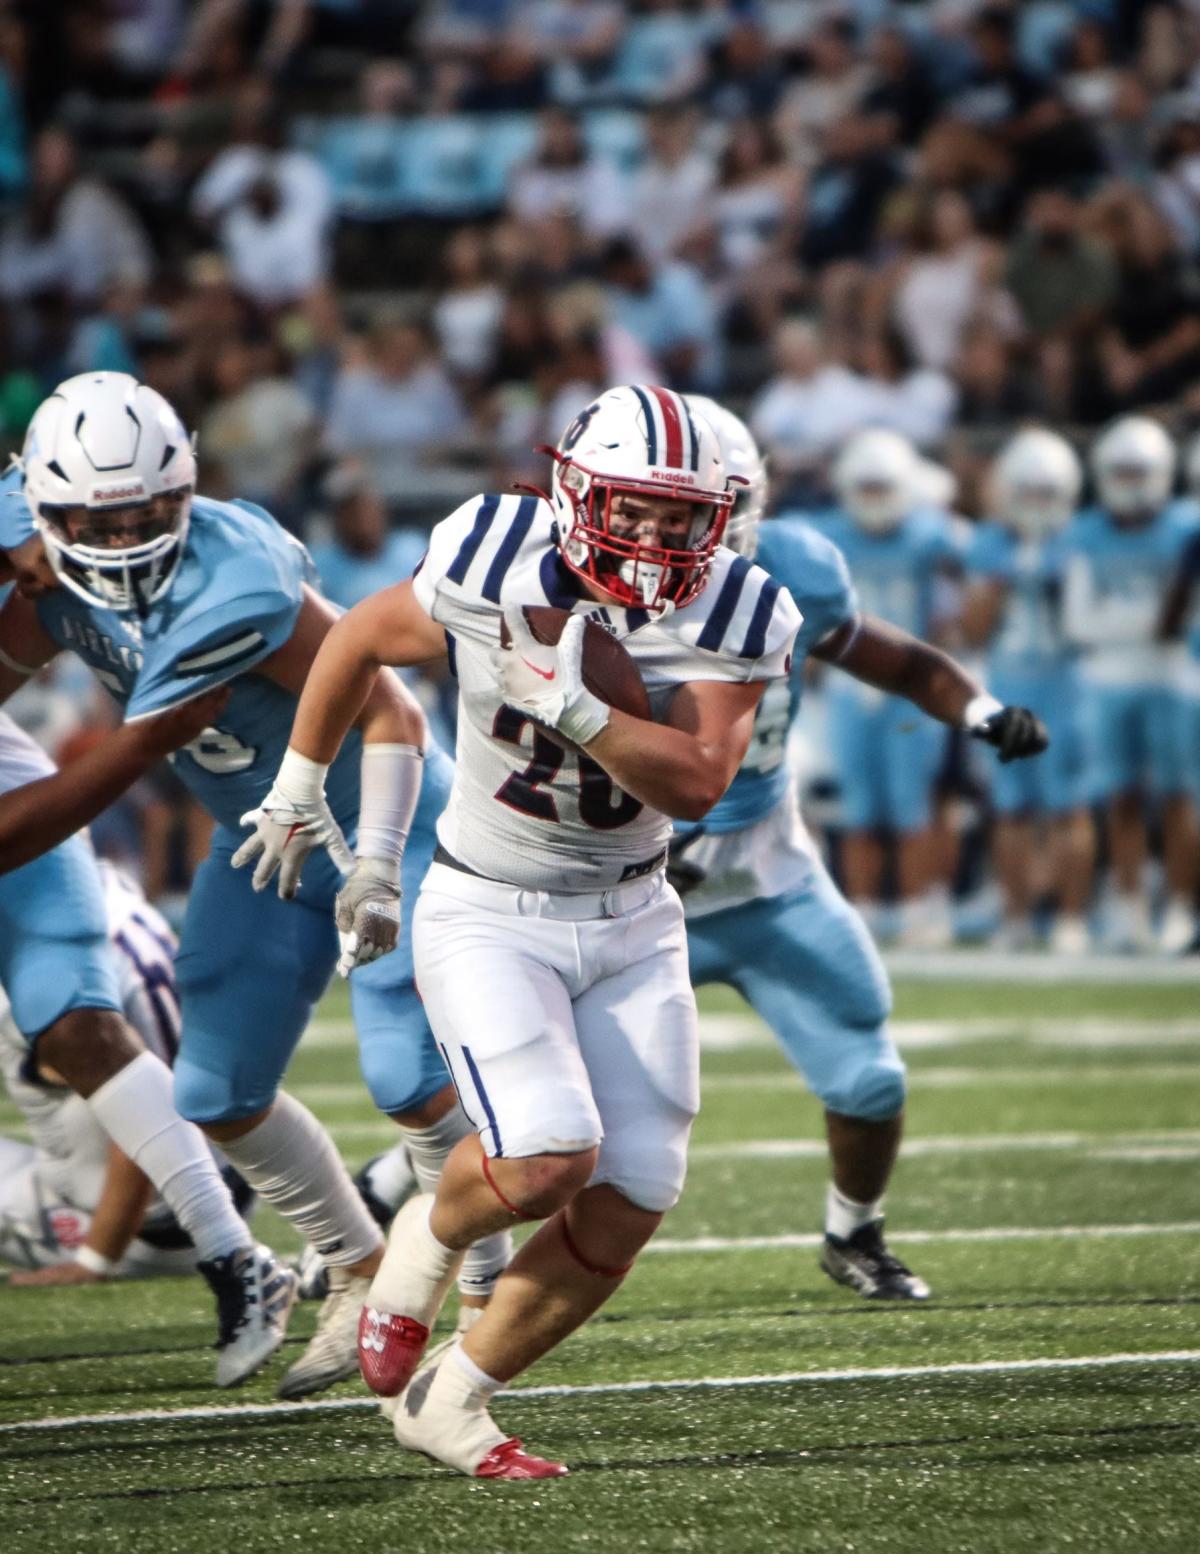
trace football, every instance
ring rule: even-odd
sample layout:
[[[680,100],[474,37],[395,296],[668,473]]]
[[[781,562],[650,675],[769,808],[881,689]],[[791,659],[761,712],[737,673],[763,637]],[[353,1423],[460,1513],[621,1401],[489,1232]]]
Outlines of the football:
[[[583,655],[583,680],[588,690],[612,707],[635,717],[650,721],[652,716],[648,694],[634,659],[620,641],[596,621],[589,619],[585,625]],[[523,606],[524,616],[533,636],[544,644],[556,644],[570,615],[569,611],[553,606]],[[510,641],[507,625],[501,621],[501,642],[506,648]]]

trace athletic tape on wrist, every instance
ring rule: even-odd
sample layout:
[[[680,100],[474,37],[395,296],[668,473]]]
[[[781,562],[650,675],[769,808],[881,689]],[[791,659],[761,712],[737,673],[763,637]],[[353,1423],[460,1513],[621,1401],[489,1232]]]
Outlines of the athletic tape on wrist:
[[[77,1265],[98,1276],[105,1277],[111,1274],[115,1266],[115,1262],[94,1249],[84,1244],[77,1248],[74,1255],[74,1260]]]

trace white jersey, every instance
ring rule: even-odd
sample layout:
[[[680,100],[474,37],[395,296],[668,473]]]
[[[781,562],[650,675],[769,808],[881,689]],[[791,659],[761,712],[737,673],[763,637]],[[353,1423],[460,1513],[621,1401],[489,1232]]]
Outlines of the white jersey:
[[[0,1075],[10,1096],[24,1116],[37,1156],[38,1174],[55,1195],[72,1206],[90,1212],[94,1207],[107,1168],[108,1138],[85,1101],[69,1089],[40,1082],[31,1070],[32,1051],[13,1022],[6,999],[0,990]],[[101,864],[109,929],[125,1015],[149,1048],[171,1065],[178,1047],[180,1020],[173,976],[174,937],[164,919],[112,866]],[[147,1224],[170,1213],[160,1199],[154,1198],[147,1213]]]
[[[519,605],[553,605],[595,618],[623,643],[638,665],[656,718],[662,719],[681,684],[709,681],[740,683],[771,680],[786,674],[800,616],[789,594],[761,568],[723,548],[716,551],[707,587],[684,608],[660,614],[603,603],[586,596],[560,557],[552,508],[540,498],[490,495],[473,498],[436,527],[413,588],[429,616],[446,628],[460,690],[455,777],[451,800],[438,825],[439,841],[455,859],[481,875],[525,888],[571,893],[607,889],[663,866],[671,820],[626,794],[587,756],[564,751],[521,714],[502,704],[495,661],[504,608]]]

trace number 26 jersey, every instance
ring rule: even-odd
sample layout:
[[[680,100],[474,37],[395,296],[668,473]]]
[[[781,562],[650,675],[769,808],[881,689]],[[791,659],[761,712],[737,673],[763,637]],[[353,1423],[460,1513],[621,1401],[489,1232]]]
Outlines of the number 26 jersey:
[[[675,690],[684,683],[770,681],[786,675],[800,616],[789,594],[761,568],[723,548],[717,551],[706,588],[684,608],[658,615],[592,599],[560,558],[553,509],[538,497],[491,494],[473,498],[433,529],[429,551],[413,581],[417,598],[429,615],[446,629],[460,694],[455,777],[451,800],[438,825],[439,839],[456,860],[485,876],[525,888],[571,893],[607,889],[662,865],[672,821],[619,789],[598,764],[582,753],[564,750],[501,697],[496,664],[503,611],[517,605],[552,605],[591,617],[621,640],[640,670],[656,720],[664,718]]]

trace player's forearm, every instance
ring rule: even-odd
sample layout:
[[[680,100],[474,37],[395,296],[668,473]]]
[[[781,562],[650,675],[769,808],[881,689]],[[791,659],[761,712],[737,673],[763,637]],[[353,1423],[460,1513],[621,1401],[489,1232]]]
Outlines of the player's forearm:
[[[587,752],[625,792],[674,819],[698,820],[710,810],[722,796],[737,769],[737,759],[732,762],[728,751],[676,728],[635,718],[614,709],[604,730],[587,745]]]
[[[0,796],[0,873],[10,872],[42,855],[86,826],[118,798],[166,753],[150,736],[149,725],[135,724],[122,726],[104,742],[68,768]]]
[[[153,1190],[149,1179],[121,1150],[111,1144],[103,1188],[84,1244],[96,1255],[114,1264],[119,1262],[141,1227]]]
[[[396,677],[380,672],[384,667],[425,661],[431,656],[425,644],[408,645],[387,630],[386,601],[397,590],[388,590],[361,603],[338,620],[327,633],[309,669],[299,701],[290,741],[291,748],[313,761],[329,766],[351,727],[358,726],[366,743],[424,744],[424,719],[419,706]]]
[[[976,679],[945,652],[891,625],[868,617],[859,622],[858,629],[839,655],[835,642],[822,652],[823,645],[816,650],[816,656],[825,658],[860,680],[886,692],[906,698],[934,718],[953,726],[962,726],[968,707],[986,692]]]

